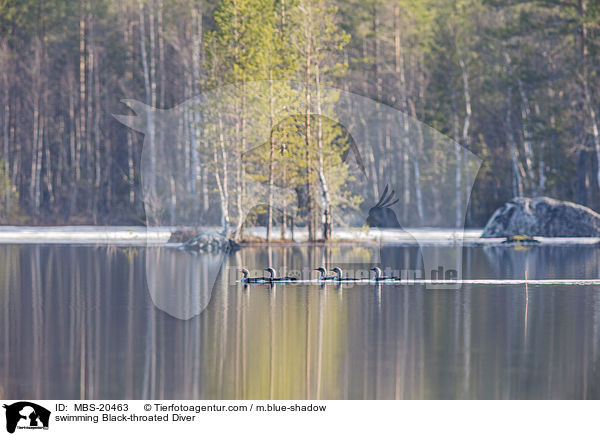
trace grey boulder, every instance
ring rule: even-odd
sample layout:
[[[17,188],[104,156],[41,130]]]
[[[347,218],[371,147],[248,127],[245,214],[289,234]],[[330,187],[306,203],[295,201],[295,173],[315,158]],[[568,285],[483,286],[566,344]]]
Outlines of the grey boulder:
[[[516,197],[508,202],[503,206],[496,210],[486,225],[483,232],[482,237],[508,237],[518,235],[523,235],[549,237],[593,237],[600,236],[600,214],[584,206],[577,204],[545,197],[528,198],[524,197]]]
[[[183,243],[179,248],[186,251],[203,252],[225,252],[227,253],[235,251],[239,249],[239,245],[234,241],[228,238],[222,233],[215,231],[202,231],[195,236]]]

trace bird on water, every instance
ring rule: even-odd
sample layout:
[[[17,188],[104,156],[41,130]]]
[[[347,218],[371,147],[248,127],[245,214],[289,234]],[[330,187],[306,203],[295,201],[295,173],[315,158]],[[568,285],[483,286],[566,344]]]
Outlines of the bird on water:
[[[349,278],[343,277],[343,271],[338,267],[334,267],[331,271],[335,272],[336,274],[335,280],[338,281],[357,281],[358,279],[353,278]]]
[[[324,281],[333,280],[336,278],[333,276],[326,276],[326,269],[322,267],[319,267],[314,270],[320,272],[319,281]]]
[[[241,280],[242,283],[266,283],[266,281],[264,277],[249,277],[249,272],[247,269],[243,268],[239,271],[243,274],[243,278]]]
[[[268,267],[264,270],[269,273],[269,277],[250,277],[247,269],[243,268],[239,270],[243,274],[243,278],[239,281],[246,284],[251,283],[271,283],[293,281],[297,281],[297,278],[291,276],[277,277],[276,272],[272,267]],[[335,267],[330,270],[337,274],[334,276],[326,276],[327,269],[321,267],[314,269],[320,273],[318,280],[319,282],[330,281],[338,282],[351,281],[357,281],[360,279],[343,277],[343,272],[341,268]],[[380,267],[374,267],[369,270],[374,271],[375,276],[372,280],[376,281],[401,280],[399,277],[391,276],[384,276]]]
[[[266,281],[271,282],[291,281],[295,281],[298,279],[295,277],[286,276],[284,277],[276,277],[276,273],[274,269],[272,267],[269,267],[265,268],[265,271],[269,272],[270,276],[265,279]]]
[[[382,273],[381,269],[378,267],[370,268],[372,269],[370,270],[375,272],[375,276],[374,280],[376,281],[391,280],[395,280],[399,279],[395,277],[383,276]]]

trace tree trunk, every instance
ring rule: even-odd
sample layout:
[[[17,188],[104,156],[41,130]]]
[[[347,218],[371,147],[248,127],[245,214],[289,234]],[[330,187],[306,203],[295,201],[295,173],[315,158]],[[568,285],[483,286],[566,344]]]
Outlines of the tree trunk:
[[[586,22],[587,16],[587,5],[585,0],[578,0],[579,28],[579,54],[581,69],[580,78],[583,90],[583,97],[590,121],[594,146],[597,162],[597,171],[596,178],[598,186],[600,187],[600,135],[596,113],[592,100],[589,85],[587,62],[588,47],[587,46],[587,26]]]
[[[584,88],[586,104],[592,128],[592,134],[596,156],[597,162],[598,162],[597,177],[596,177],[598,186],[600,187],[600,136],[596,114],[592,101],[588,85],[586,79],[584,79]]]
[[[46,171],[44,177],[46,190],[48,194],[48,209],[51,214],[54,208],[55,197],[54,193],[53,180],[54,175],[53,172],[53,168],[50,150],[50,146],[48,141],[43,141],[43,145],[45,144],[44,150]],[[43,105],[47,107],[47,102]],[[46,122],[43,123],[46,124]]]
[[[192,89],[195,96],[199,95],[200,69],[200,52],[202,41],[202,14],[194,8],[192,10],[192,24],[193,28],[192,33]],[[197,139],[197,130],[200,123],[200,115],[198,110],[192,110],[194,124],[191,136],[192,178],[192,193],[196,193],[196,186],[198,179],[198,174],[200,171],[200,163]],[[202,208],[202,214],[206,213],[208,202],[205,198],[205,192],[207,188],[203,181],[202,192],[203,197]],[[204,177],[204,171],[202,171],[202,177]]]
[[[422,123],[418,121],[418,113],[414,98],[409,98],[409,105],[412,117],[417,121],[413,127],[416,131],[416,141],[412,148],[413,156],[412,160],[413,164],[415,193],[415,198],[417,205],[417,209],[419,225],[424,225],[425,215],[423,205],[420,165],[420,160],[424,145],[424,140]],[[422,68],[423,59],[417,60],[415,56],[411,56],[411,67],[414,77],[413,82],[417,100],[423,108],[425,102],[425,91],[426,85],[424,75]]]
[[[282,38],[286,39],[285,38],[287,34],[286,30],[287,26],[286,21],[286,7],[285,0],[281,0],[280,4],[281,6],[281,13],[280,18],[281,32]],[[282,207],[282,220],[281,235],[280,239],[285,240],[286,236],[287,206],[285,197],[284,196]],[[283,180],[286,181],[287,179],[287,164],[284,159],[282,159],[283,171]],[[283,155],[285,152],[285,144],[282,144],[281,154]]]
[[[9,166],[10,162],[9,149],[9,134],[10,112],[9,96],[8,77],[8,73],[4,72],[4,81],[3,104],[4,111],[3,112],[3,155],[4,176],[9,180],[11,179]],[[11,189],[12,183],[8,183],[6,187],[5,196],[5,210],[8,217],[11,209]]]
[[[576,178],[576,201],[578,204],[587,205],[588,201],[587,190],[588,190],[586,173],[587,161],[588,157],[585,148],[580,148],[578,155],[577,163]]]
[[[409,112],[408,86],[406,78],[405,65],[403,54],[400,52],[401,42],[400,27],[398,22],[397,31],[396,44],[396,71],[398,72],[397,81],[397,85],[400,91],[402,100],[401,102],[403,113],[403,149],[402,153],[403,157],[403,218],[404,224],[408,224],[408,215],[410,200],[410,159],[412,155],[410,140],[410,124],[408,116]]]
[[[400,7],[395,5],[394,10],[394,70],[396,81],[396,93],[400,92],[402,85],[400,76],[401,64],[401,39],[400,30],[401,26],[400,15]],[[399,176],[398,172],[400,167],[400,163],[398,160],[398,152],[392,154],[394,161],[392,165],[393,169],[393,180],[398,181]],[[397,101],[396,95],[392,96],[392,101],[397,107],[402,108],[401,103]],[[402,207],[405,208],[406,204]]]
[[[38,40],[35,45],[32,74],[34,78],[33,93],[33,124],[32,141],[31,174],[29,190],[33,216],[39,217],[41,196],[40,188],[43,145],[44,121],[41,111],[44,90],[41,81],[42,55],[42,43]]]
[[[275,146],[273,137],[274,119],[274,111],[272,69],[270,69],[269,72],[269,133],[270,131],[269,140],[270,149],[269,154],[268,189],[268,207],[266,231],[266,236],[267,242],[271,242],[271,236],[273,217],[273,206],[274,164],[274,160]]]
[[[311,142],[310,138],[311,134],[311,93],[310,89],[311,77],[311,56],[312,46],[311,41],[312,35],[310,31],[310,25],[307,21],[311,15],[310,12],[311,8],[309,3],[307,17],[305,17],[304,29],[305,45],[305,81],[306,85],[305,98],[305,135],[306,155],[307,169],[306,173],[307,205],[308,231],[308,237],[309,241],[315,241],[315,231],[313,219],[313,211],[312,190],[311,186],[312,182],[312,162],[310,150],[311,146]]]
[[[157,0],[157,26],[158,48],[158,64],[160,84],[159,97],[158,103],[160,108],[164,110],[165,102],[165,94],[166,90],[165,73],[164,33],[163,16],[163,0]],[[192,15],[195,11],[192,7]]]
[[[202,213],[205,221],[206,219],[205,215],[209,208],[209,200],[207,170],[205,163],[201,167],[201,181],[202,209]]]
[[[68,74],[69,101],[68,105],[69,117],[69,165],[77,172],[76,160],[77,158],[77,145],[78,133],[76,107],[76,81],[74,75]],[[69,186],[70,192],[66,214],[66,217],[69,216],[75,205],[77,194],[76,173],[75,176],[69,171]]]
[[[128,197],[129,206],[132,207],[135,201],[135,175],[133,134],[132,129],[127,129],[127,169]],[[128,47],[126,51],[126,67],[127,71],[126,75],[128,84],[133,83],[133,56],[132,51],[129,47],[133,45],[133,32],[132,27],[129,23],[129,19],[126,19],[124,32],[125,46]],[[123,8],[122,12],[124,16],[128,16],[126,7],[123,3]]]
[[[510,85],[507,89],[505,125],[507,140],[511,156],[513,177],[512,175],[513,187],[513,197],[523,195],[523,185],[524,171],[520,163],[518,148],[515,141],[512,123],[512,112],[511,108],[512,104],[512,88]]]
[[[538,155],[538,180],[537,195],[543,195],[545,190],[546,181],[545,166],[544,156],[545,148],[545,140],[542,139],[540,142],[537,157]],[[540,109],[538,104],[536,102],[535,107],[536,118],[540,121]],[[554,129],[555,119],[553,115],[551,115],[550,120],[550,125],[552,129]],[[544,128],[543,124],[541,127]]]
[[[89,187],[86,193],[87,204],[86,206],[95,221],[95,206],[94,202],[95,198],[94,189],[94,177],[92,165],[94,164],[94,144],[92,143],[93,101],[94,96],[93,81],[94,60],[93,41],[94,37],[93,32],[93,22],[92,15],[90,11],[91,7],[87,10],[87,22],[86,51],[88,66],[86,77],[86,119],[85,164],[86,176],[89,181]]]
[[[523,196],[523,179],[526,177],[524,169],[520,161],[519,152],[515,139],[514,130],[512,124],[512,85],[507,86],[506,106],[505,125],[507,140],[511,156],[513,177],[513,196]],[[506,61],[509,78],[509,81],[511,79],[513,74],[510,56],[505,51],[504,56]]]
[[[465,205],[467,208],[466,222],[470,219],[470,210],[468,207],[471,185],[471,179],[468,156],[470,120],[472,115],[468,72],[464,60],[460,54],[459,56],[459,63],[461,70],[463,85],[463,89],[465,104],[465,115],[462,132],[463,150],[463,161],[465,169],[465,181],[464,185],[465,201]]]
[[[382,43],[380,33],[380,22],[378,13],[377,2],[372,3],[372,19],[373,45],[373,77],[372,82],[374,86],[374,94],[377,102],[383,103],[383,83],[380,64],[381,60]],[[385,176],[385,166],[381,162],[380,156],[386,156],[385,144],[382,138],[382,133],[383,121],[381,107],[381,103],[377,107],[375,122],[378,128],[372,133],[375,137],[375,143],[370,147],[377,150],[376,156],[378,161],[376,165],[377,173],[377,179],[382,180]],[[388,177],[393,177],[393,174],[389,174]]]
[[[287,214],[287,201],[284,195],[283,197],[282,211],[282,215],[281,224],[282,224],[281,231],[281,240],[286,240],[286,229],[288,217]],[[282,181],[283,179],[285,184],[287,181],[287,162],[284,156],[286,151],[286,147],[285,143],[281,143],[281,151],[282,159],[281,157],[282,167]]]
[[[94,224],[98,225],[98,215],[101,196],[101,186],[102,172],[100,142],[100,115],[101,111],[100,98],[100,90],[98,60],[94,39],[92,38],[91,48],[90,73],[93,84],[93,94],[94,108],[93,121],[94,153],[94,186],[93,199],[94,197],[93,216]],[[109,164],[106,169],[110,168]]]
[[[320,71],[318,61],[318,53],[317,53],[315,65],[316,97],[317,123],[317,135],[318,157],[318,175],[321,188],[322,200],[321,222],[322,226],[322,238],[326,241],[330,239],[332,227],[331,204],[331,200],[324,169],[323,149],[322,130],[320,76]]]
[[[86,0],[82,0],[81,4],[79,30],[79,113],[77,130],[75,145],[75,182],[73,186],[72,198],[70,204],[71,212],[76,209],[81,188],[81,178],[82,174],[81,167],[81,154],[82,149],[87,150],[88,135],[87,130],[87,108],[86,104],[87,98],[87,34],[88,8]]]
[[[421,179],[419,158],[424,145],[424,140],[422,126],[421,122],[416,122],[417,138],[417,142],[412,159],[414,172],[415,184],[415,193],[417,205],[417,209],[419,221],[419,225],[424,225],[424,216],[422,194],[420,179]],[[410,104],[413,117],[417,116],[415,105],[411,98]]]
[[[460,228],[463,224],[462,201],[462,165],[461,152],[458,134],[458,117],[456,99],[455,81],[452,78],[451,93],[452,126],[454,144],[454,148],[456,164],[455,183],[456,210],[455,219],[455,227]]]
[[[242,79],[241,98],[241,103],[239,115],[239,134],[238,138],[239,150],[236,168],[237,185],[236,198],[238,219],[235,234],[235,240],[239,240],[242,236],[243,232],[245,215],[244,217],[245,186],[245,166],[244,155],[246,147],[246,139],[245,135],[246,125],[246,98],[245,79]]]
[[[222,219],[222,225],[223,231],[227,236],[229,229],[229,201],[228,178],[227,158],[223,132],[223,125],[221,112],[218,114],[219,122],[219,142],[221,154],[221,161],[223,168],[223,181],[221,182],[217,167],[215,169],[215,175],[221,199]],[[214,152],[215,165],[217,166],[219,161],[215,147]]]
[[[17,177],[19,170],[22,166],[22,148],[21,141],[17,141],[17,121],[21,112],[20,107],[19,100],[15,98],[14,102],[13,111],[14,115],[12,124],[10,117],[9,120],[10,125],[9,132],[9,143],[14,144],[14,156],[15,156],[12,167],[11,176],[12,180],[11,181],[13,185],[17,185]]]
[[[144,8],[143,2],[139,0],[139,6],[140,34],[140,48],[143,70],[145,97],[145,102],[148,107],[146,111],[146,121],[147,127],[145,143],[147,140],[149,157],[149,166],[147,174],[150,192],[146,192],[146,198],[150,201],[150,205],[153,209],[155,198],[155,140],[153,118],[152,108],[153,108],[153,99],[151,72],[148,62],[148,56],[146,48],[146,32]],[[151,53],[151,58],[153,57]]]
[[[531,125],[531,112],[528,98],[525,92],[523,84],[520,78],[517,76],[517,83],[519,92],[521,99],[521,117],[523,129],[523,142],[525,154],[525,168],[528,180],[527,186],[532,186],[534,183],[534,176],[533,165],[534,155],[531,137],[530,127]]]

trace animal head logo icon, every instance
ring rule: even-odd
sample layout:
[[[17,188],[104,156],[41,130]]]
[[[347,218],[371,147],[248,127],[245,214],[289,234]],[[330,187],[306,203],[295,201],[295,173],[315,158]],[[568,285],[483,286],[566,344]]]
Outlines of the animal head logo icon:
[[[366,222],[370,227],[389,228],[399,228],[401,227],[395,212],[392,210],[392,206],[399,202],[394,189],[388,194],[388,186],[387,184],[384,190],[376,205],[369,209],[369,213]]]
[[[50,416],[51,412],[45,408],[34,403],[25,401],[21,401],[8,405],[4,405],[6,418],[6,428],[9,433],[14,433],[17,428],[36,429],[48,429]]]

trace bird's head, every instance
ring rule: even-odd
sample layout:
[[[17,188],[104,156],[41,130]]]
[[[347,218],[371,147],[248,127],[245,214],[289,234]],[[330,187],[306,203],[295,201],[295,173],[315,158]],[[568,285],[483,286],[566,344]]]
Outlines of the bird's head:
[[[342,270],[338,267],[334,267],[331,271],[336,273],[338,279],[341,279],[342,275]]]
[[[326,272],[325,268],[321,267],[317,268],[314,270],[317,271],[320,273],[320,278],[323,278],[325,276]]]
[[[376,278],[381,276],[381,269],[378,267],[374,267],[370,269],[370,270],[375,272]]]
[[[243,274],[243,279],[248,278],[249,272],[247,269],[243,268],[242,267],[239,271]]]
[[[268,271],[270,275],[270,277],[274,277],[275,275],[275,271],[272,267],[268,267],[264,269],[267,273]]]

